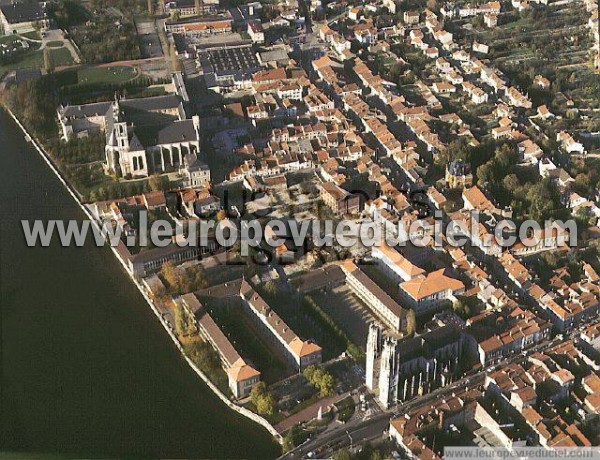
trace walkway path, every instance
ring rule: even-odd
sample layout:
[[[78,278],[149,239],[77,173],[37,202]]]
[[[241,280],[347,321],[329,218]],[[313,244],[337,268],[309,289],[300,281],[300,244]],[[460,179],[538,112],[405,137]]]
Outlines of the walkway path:
[[[28,42],[37,43],[43,43],[43,40],[39,40],[24,36],[25,35],[16,34],[16,36],[20,39]]]
[[[81,63],[81,59],[78,53],[70,39],[65,38],[63,30],[58,29],[50,29],[45,32],[45,37],[40,40],[27,37],[23,35],[17,35],[17,37],[25,41],[38,44],[41,44],[39,50],[46,48],[49,42],[62,42],[64,47],[68,50],[74,63],[78,64]],[[50,46],[49,49],[60,49],[60,46]]]
[[[50,29],[45,32],[45,37],[43,38],[42,49],[50,42],[59,41],[63,42],[63,46],[67,48],[67,49],[71,55],[73,62],[77,64],[81,63],[81,59],[78,53],[70,39],[65,38],[64,32],[60,29]]]

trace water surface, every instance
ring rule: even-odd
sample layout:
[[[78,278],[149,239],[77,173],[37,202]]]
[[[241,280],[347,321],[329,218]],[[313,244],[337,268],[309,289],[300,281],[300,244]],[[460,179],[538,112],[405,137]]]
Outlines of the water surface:
[[[48,248],[26,246],[20,223],[21,219],[83,219],[84,215],[6,113],[0,112],[0,317],[1,324],[0,425],[0,451],[6,452],[98,456],[192,457],[197,458],[274,458],[280,450],[265,430],[228,409],[193,372],[185,363],[152,312],[108,248],[97,248],[91,243],[81,248],[62,248],[56,241]]]

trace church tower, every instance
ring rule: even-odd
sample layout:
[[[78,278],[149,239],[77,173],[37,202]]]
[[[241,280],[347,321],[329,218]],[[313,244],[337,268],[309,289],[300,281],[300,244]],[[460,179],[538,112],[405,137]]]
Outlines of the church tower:
[[[375,323],[370,323],[366,347],[366,373],[365,371],[366,386],[370,391],[374,391],[375,371],[375,362],[380,352],[381,348],[382,332],[380,327]]]
[[[379,382],[379,400],[385,409],[389,408],[395,401],[394,393],[396,392],[397,380],[398,376],[396,367],[397,357],[397,341],[388,337],[384,342],[381,356]]]

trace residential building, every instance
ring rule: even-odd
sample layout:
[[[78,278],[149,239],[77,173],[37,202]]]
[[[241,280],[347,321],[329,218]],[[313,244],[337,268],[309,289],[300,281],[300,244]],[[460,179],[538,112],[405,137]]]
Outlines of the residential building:
[[[465,289],[464,284],[460,281],[444,274],[445,269],[440,269],[425,275],[421,275],[400,284],[400,294],[408,303],[417,315],[427,313],[455,300],[457,295],[464,293]]]
[[[360,197],[357,195],[352,195],[340,187],[333,183],[329,182],[326,182],[320,185],[320,195],[325,204],[337,215],[347,215],[358,214],[360,211]]]
[[[407,311],[404,309],[373,281],[355,263],[349,260],[339,263],[346,276],[346,284],[351,288],[355,295],[365,303],[386,326],[396,333],[407,331]]]
[[[301,370],[313,364],[319,364],[321,361],[322,348],[315,343],[309,340],[302,340],[296,334],[253,288],[250,284],[243,280],[241,284],[239,294],[247,311],[251,313],[251,317],[263,328],[272,339],[293,363]]]
[[[44,28],[48,26],[48,21],[45,7],[46,3],[35,0],[15,0],[17,1],[5,2],[0,6],[0,22],[2,29],[2,33],[6,35],[17,34],[22,34],[36,30],[38,28]]]
[[[447,164],[445,175],[445,180],[446,186],[452,189],[459,189],[468,188],[473,185],[473,176],[470,170],[470,166],[462,160],[455,160]]]
[[[261,373],[243,359],[234,346],[215,322],[208,311],[193,293],[189,293],[182,296],[179,301],[183,303],[190,313],[194,315],[200,334],[213,348],[217,353],[221,361],[224,370],[227,375],[229,387],[235,398],[243,398],[249,396],[252,389],[260,380]]]
[[[380,268],[393,279],[398,283],[405,281],[411,280],[426,273],[426,271],[412,263],[395,249],[390,247],[383,240],[381,245],[372,247],[372,255],[377,261]]]
[[[184,177],[184,187],[196,187],[204,185],[211,180],[210,169],[207,164],[199,160],[197,154],[193,153],[185,155],[183,163],[179,166],[179,171]]]
[[[207,36],[231,33],[233,25],[233,19],[230,13],[228,12],[218,15],[210,16],[206,16],[199,18],[174,20],[167,20],[164,26],[166,32],[171,33],[180,34],[193,37],[207,37]]]

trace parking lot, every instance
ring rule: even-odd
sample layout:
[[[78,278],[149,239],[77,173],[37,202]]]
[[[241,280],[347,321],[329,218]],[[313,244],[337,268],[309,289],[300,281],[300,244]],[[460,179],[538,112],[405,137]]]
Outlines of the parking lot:
[[[312,296],[317,303],[343,330],[348,336],[353,343],[362,348],[366,348],[366,342],[369,322],[370,323],[376,320],[366,305],[355,296],[347,286],[341,286],[325,293],[318,292],[313,293]]]

